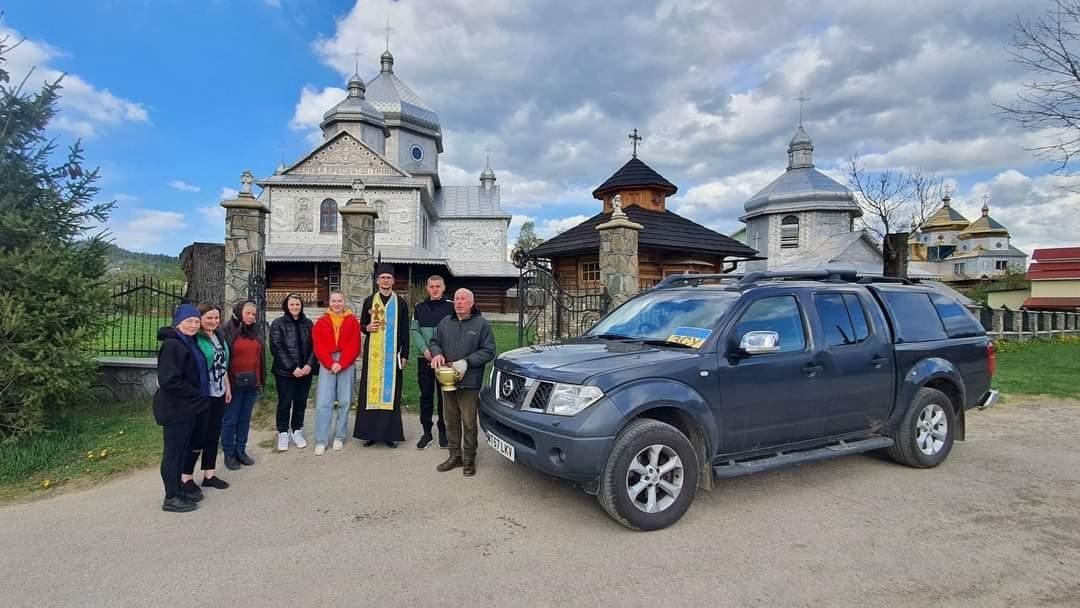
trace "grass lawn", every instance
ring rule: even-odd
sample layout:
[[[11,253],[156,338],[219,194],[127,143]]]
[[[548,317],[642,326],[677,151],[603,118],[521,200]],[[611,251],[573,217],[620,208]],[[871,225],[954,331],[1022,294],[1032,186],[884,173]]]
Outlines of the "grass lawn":
[[[1006,394],[1039,394],[1069,398],[1080,399],[1080,339],[1070,338],[1063,340],[998,343],[997,370],[993,383],[995,388]]]
[[[161,429],[154,421],[149,402],[108,405],[99,404],[69,408],[50,421],[50,430],[0,446],[0,503],[50,492],[67,484],[97,482],[157,463],[161,452]]]

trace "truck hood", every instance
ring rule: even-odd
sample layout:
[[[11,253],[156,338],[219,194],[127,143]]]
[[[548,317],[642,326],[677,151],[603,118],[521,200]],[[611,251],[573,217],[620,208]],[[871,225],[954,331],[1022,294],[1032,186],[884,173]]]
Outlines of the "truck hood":
[[[639,343],[599,340],[522,347],[499,355],[496,364],[497,368],[537,379],[579,384],[596,375],[616,372],[635,367],[640,367],[695,357],[698,353],[693,350],[679,350],[643,345]]]

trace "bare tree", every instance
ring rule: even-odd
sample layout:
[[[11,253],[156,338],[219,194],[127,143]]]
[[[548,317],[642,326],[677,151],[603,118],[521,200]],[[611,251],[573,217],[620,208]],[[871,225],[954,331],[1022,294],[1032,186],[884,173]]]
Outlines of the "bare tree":
[[[1014,104],[998,106],[1004,114],[1026,129],[1046,132],[1050,140],[1044,145],[1029,149],[1038,156],[1059,163],[1058,172],[1064,173],[1075,156],[1080,153],[1080,0],[1057,0],[1054,5],[1040,17],[1033,20],[1017,19],[1013,26],[1013,35],[1008,50],[1014,61],[1025,68],[1031,75],[1031,80],[1025,83]]]
[[[920,169],[905,171],[887,169],[879,172],[866,171],[856,154],[849,159],[847,170],[847,181],[864,213],[862,221],[865,227],[875,233],[882,242],[883,254],[883,273],[894,274],[889,269],[896,269],[902,253],[895,247],[906,247],[906,238],[897,239],[891,235],[905,235],[921,226],[936,209],[938,202],[947,191],[944,182],[940,177],[925,173]],[[904,244],[894,243],[902,240]]]

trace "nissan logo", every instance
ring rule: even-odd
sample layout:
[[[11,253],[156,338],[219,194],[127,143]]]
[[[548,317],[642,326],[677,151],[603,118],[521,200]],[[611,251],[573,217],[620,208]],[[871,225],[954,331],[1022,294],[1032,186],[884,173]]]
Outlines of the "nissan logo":
[[[514,383],[510,377],[504,377],[500,385],[500,391],[504,397],[509,397],[514,389]]]

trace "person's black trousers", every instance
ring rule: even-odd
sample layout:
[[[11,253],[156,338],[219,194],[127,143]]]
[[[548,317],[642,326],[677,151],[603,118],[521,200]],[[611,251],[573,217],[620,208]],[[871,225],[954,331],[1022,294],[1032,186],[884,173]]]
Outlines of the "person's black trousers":
[[[446,436],[446,428],[443,411],[443,390],[437,390],[437,384],[434,371],[429,361],[421,357],[418,361],[418,380],[420,391],[420,419],[424,434],[430,434],[433,426],[433,415],[435,408],[435,402],[437,398],[438,416],[437,426],[440,436]]]
[[[201,470],[205,471],[215,469],[218,452],[224,412],[227,406],[223,397],[209,397],[209,406],[195,418],[195,425],[189,441],[190,449],[185,459],[183,473],[189,475],[193,474],[196,462],[201,457]]]
[[[277,384],[278,400],[276,415],[276,425],[278,433],[294,431],[303,428],[306,408],[312,381],[312,373],[300,378],[289,376],[274,375]]]
[[[163,426],[163,452],[160,470],[165,492],[165,499],[173,498],[180,493],[180,479],[185,459],[190,452],[190,440],[196,425],[196,416],[184,420]]]

